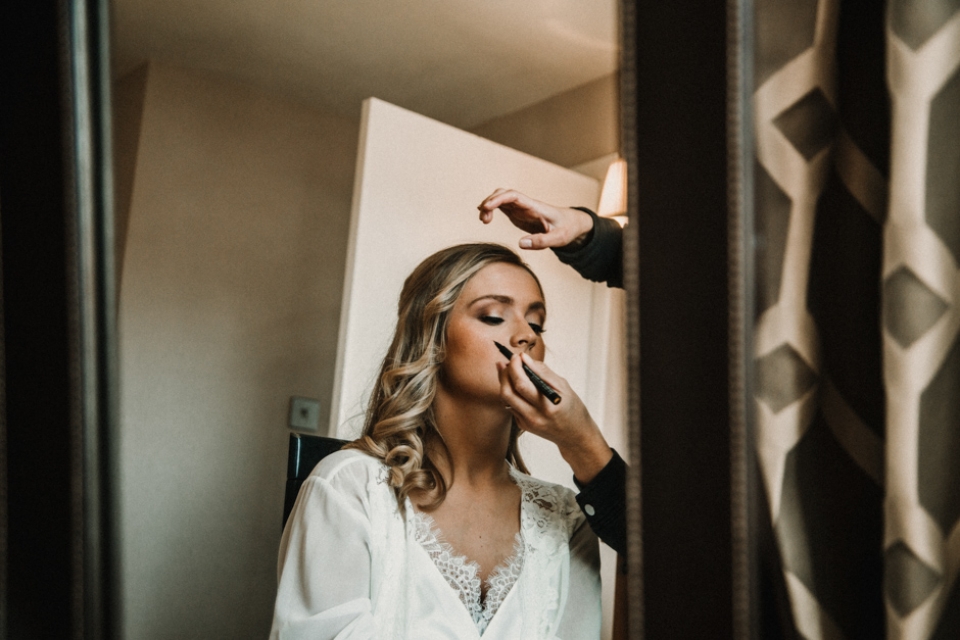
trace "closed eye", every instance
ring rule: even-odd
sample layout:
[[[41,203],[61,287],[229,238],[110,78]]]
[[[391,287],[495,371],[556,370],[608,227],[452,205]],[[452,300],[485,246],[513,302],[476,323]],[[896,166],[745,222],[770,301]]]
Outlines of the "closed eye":
[[[481,322],[491,325],[498,325],[503,323],[504,319],[499,317],[493,316],[488,316],[484,315],[479,318]]]
[[[541,325],[536,323],[528,322],[529,325],[536,335],[540,335],[545,332],[545,328]]]

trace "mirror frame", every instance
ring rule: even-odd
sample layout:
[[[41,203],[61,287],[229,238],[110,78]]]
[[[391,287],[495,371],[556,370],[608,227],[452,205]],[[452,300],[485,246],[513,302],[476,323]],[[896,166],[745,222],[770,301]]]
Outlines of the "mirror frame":
[[[713,638],[763,638],[759,592],[761,532],[758,527],[759,499],[750,399],[752,326],[752,136],[750,115],[753,1],[661,3],[654,0],[621,0],[621,119],[623,153],[628,163],[629,224],[625,236],[625,282],[628,298],[628,420],[631,464],[628,485],[629,638],[696,639],[708,628]]]
[[[117,638],[119,631],[115,517],[117,513],[113,485],[117,440],[116,340],[110,119],[109,8],[107,0],[62,0],[37,3],[4,3],[0,19],[0,39],[7,45],[2,58],[0,113],[0,218],[2,225],[3,324],[0,459],[0,548],[0,637]]]

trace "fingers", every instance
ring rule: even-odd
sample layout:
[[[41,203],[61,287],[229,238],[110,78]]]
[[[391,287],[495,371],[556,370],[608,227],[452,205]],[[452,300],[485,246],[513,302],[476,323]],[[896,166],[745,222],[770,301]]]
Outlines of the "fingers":
[[[478,208],[482,214],[485,212],[491,213],[498,208],[505,205],[518,205],[522,207],[529,207],[530,203],[529,198],[516,190],[499,188],[482,201]]]
[[[535,210],[537,202],[515,190],[497,189],[478,206],[480,220],[485,224],[489,224],[493,219],[495,210],[499,209],[516,223],[518,219],[526,219],[536,215]]]
[[[504,364],[500,371],[501,395],[513,408],[530,407],[538,407],[541,403],[541,396],[522,368],[522,360],[515,355],[508,363]]]
[[[513,357],[509,363],[497,363],[501,386],[501,397],[522,429],[556,444],[578,478],[592,478],[600,468],[610,460],[610,450],[599,428],[577,395],[572,390],[566,380],[555,373],[544,364],[525,353]],[[563,396],[564,400],[558,405],[554,405],[538,393],[522,368],[522,363],[526,365]]]
[[[497,208],[495,207],[490,207],[490,202],[497,198],[502,194],[509,190],[502,188],[497,188],[489,195],[484,199],[478,207],[480,210]]]
[[[524,430],[549,439],[554,423],[556,411],[556,407],[540,394],[523,371],[520,358],[515,356],[510,363],[500,364],[501,397],[516,419],[520,427]]]
[[[497,189],[490,195],[485,198],[478,207],[480,220],[485,224],[489,224],[493,219],[495,210],[501,205],[499,196],[503,194],[506,190],[502,189]]]
[[[536,360],[525,352],[515,356],[506,364],[498,368],[501,375],[501,386],[506,385],[510,387],[511,397],[521,398],[529,405],[536,407],[540,410],[550,409],[549,413],[553,413],[554,404],[544,397],[530,379],[524,368],[524,364],[561,395],[575,396],[566,380],[555,373],[541,361]]]
[[[489,224],[493,219],[495,210],[497,209],[499,205],[490,205],[495,199],[506,190],[499,188],[484,199],[478,206],[480,220],[485,224]]]
[[[566,380],[554,372],[542,361],[535,359],[525,352],[520,352],[521,363],[526,365],[536,374],[540,377],[552,387],[562,393],[569,390],[569,386]]]

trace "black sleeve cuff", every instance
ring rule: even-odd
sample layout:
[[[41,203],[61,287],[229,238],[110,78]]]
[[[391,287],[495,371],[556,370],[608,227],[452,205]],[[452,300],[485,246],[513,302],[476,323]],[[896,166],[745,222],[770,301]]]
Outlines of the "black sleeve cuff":
[[[577,495],[576,499],[587,519],[589,525],[601,540],[622,555],[626,555],[626,481],[627,465],[615,450],[613,456],[606,466],[588,483],[582,483],[574,477],[574,482],[581,492]]]
[[[583,207],[573,207],[589,214],[593,220],[592,234],[584,244],[575,248],[561,247],[552,249],[560,261],[573,267],[585,278],[595,282],[606,282],[608,286],[623,288],[622,245],[623,232],[619,224],[614,220],[597,216],[595,212]]]

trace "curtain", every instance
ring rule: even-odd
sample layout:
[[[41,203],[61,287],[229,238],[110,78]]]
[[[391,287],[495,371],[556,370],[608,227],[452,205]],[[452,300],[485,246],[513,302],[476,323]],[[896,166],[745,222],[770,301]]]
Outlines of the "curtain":
[[[756,289],[754,362],[757,453],[781,575],[775,576],[787,598],[787,635],[811,639],[897,638],[946,640],[960,638],[960,209],[960,0],[756,0],[753,110],[755,143],[754,195]]]

